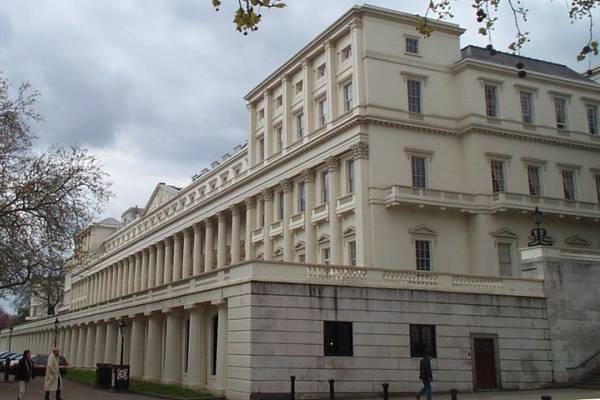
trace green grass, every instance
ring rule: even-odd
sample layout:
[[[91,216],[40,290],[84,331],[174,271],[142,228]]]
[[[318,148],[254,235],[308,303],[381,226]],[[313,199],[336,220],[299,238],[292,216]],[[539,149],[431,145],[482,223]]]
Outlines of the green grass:
[[[192,390],[175,385],[167,385],[136,380],[130,380],[129,388],[130,392],[151,395],[165,396],[182,399],[213,399],[213,396],[208,392]],[[69,379],[87,385],[95,385],[95,370],[69,369],[67,374],[63,375],[65,379]]]

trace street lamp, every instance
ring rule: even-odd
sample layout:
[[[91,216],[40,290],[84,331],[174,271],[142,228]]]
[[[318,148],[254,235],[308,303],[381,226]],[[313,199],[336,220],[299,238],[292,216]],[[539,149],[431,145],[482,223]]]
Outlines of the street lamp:
[[[529,247],[541,245],[548,246],[553,246],[554,242],[547,234],[546,229],[541,227],[543,220],[544,216],[543,212],[536,207],[533,213],[533,220],[536,227],[532,229],[529,239],[528,245]]]
[[[54,322],[54,343],[53,347],[57,348],[57,334],[58,332],[59,320],[57,316]]]
[[[120,365],[123,365],[123,361],[124,343],[125,337],[127,330],[127,325],[122,319],[118,324],[119,331],[121,335],[121,342],[120,361]]]

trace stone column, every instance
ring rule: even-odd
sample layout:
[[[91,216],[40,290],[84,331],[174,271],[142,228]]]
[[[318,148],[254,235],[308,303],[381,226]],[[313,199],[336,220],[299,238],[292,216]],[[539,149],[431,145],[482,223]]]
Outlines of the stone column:
[[[117,272],[117,282],[116,297],[120,297],[122,294],[123,274],[123,272],[124,266],[122,261],[118,261],[116,264]]]
[[[179,312],[175,311],[169,311],[166,316],[167,321],[166,330],[166,341],[169,345],[168,349],[165,353],[165,367],[162,374],[162,382],[168,384],[176,384],[181,382],[181,372],[182,362],[181,358],[182,354],[182,343],[181,318]]]
[[[174,244],[173,265],[173,270],[172,281],[174,282],[180,280],[182,275],[182,239],[180,233],[177,233],[173,236],[174,240]]]
[[[254,258],[254,247],[252,243],[252,233],[254,229],[254,225],[255,217],[254,213],[256,208],[256,202],[254,198],[250,197],[250,198],[245,199],[246,216],[245,233],[245,260],[248,261]]]
[[[103,363],[104,359],[106,340],[106,324],[101,321],[96,324],[95,346],[94,353],[94,366],[98,363]]]
[[[79,333],[77,326],[72,326],[71,329],[71,337],[69,349],[69,357],[68,361],[71,365],[76,366],[77,362],[77,356]]]
[[[231,264],[235,264],[240,262],[241,243],[240,242],[240,220],[241,218],[239,205],[235,204],[230,207],[232,217],[231,240]]]
[[[291,123],[292,115],[290,108],[292,95],[292,91],[290,87],[290,80],[288,76],[284,76],[281,80],[282,94],[282,128],[284,135],[284,148],[289,147],[294,141],[294,130]]]
[[[173,272],[173,239],[170,237],[165,239],[165,257],[164,268],[163,283],[166,284],[172,282]]]
[[[145,320],[142,318],[133,318],[131,325],[131,331],[130,358],[130,373],[133,378],[141,378],[143,375],[145,344]]]
[[[363,67],[364,63],[363,58],[362,23],[361,19],[357,17],[350,22],[352,51],[353,65],[352,64],[353,72],[352,76],[353,78],[353,88],[354,92],[353,99],[355,99],[355,104],[361,108],[360,113],[363,114],[364,112],[362,109],[365,103],[364,96],[365,98],[365,87],[364,89],[365,81],[363,71]],[[361,244],[357,243],[357,259],[358,257],[358,248]]]
[[[336,88],[337,84],[337,73],[336,58],[335,44],[331,41],[327,41],[324,46],[325,50],[327,83],[327,99],[328,111],[327,126],[331,126],[332,122],[337,116],[337,92]]]
[[[315,120],[313,110],[313,83],[312,85],[313,76],[312,65],[310,59],[306,58],[302,61],[303,81],[303,108],[305,127],[304,139],[307,140],[309,135],[314,131],[314,126]]]
[[[338,265],[343,263],[342,254],[341,231],[341,223],[337,216],[336,211],[337,198],[340,196],[340,177],[339,158],[331,157],[326,160],[329,176],[329,234],[331,258],[331,264]]]
[[[165,251],[164,249],[165,243],[164,241],[161,241],[156,244],[157,251],[156,254],[156,267],[155,282],[155,286],[162,286],[164,279],[164,273]]]
[[[140,290],[145,290],[148,288],[148,284],[149,256],[149,252],[147,248],[146,248],[141,251],[142,255],[141,272],[140,281]]]
[[[135,255],[132,255],[128,257],[129,261],[129,267],[128,288],[128,293],[130,294],[135,292],[135,285],[136,257]]]
[[[128,288],[129,282],[128,284],[129,274],[129,258],[127,257],[122,260],[123,264],[123,278],[121,295],[124,296],[128,294],[129,293]]]
[[[151,245],[148,250],[149,254],[149,260],[147,288],[152,288],[155,286],[156,276],[157,254],[157,249],[155,245]]]
[[[140,252],[139,252],[134,255],[135,257],[135,263],[134,284],[134,292],[138,292],[141,288],[141,278],[142,260],[142,256]]]
[[[315,205],[314,171],[310,169],[307,169],[302,171],[305,187],[304,185],[305,197],[305,209],[304,213],[305,225],[305,258],[307,263],[316,263],[316,235],[315,228],[311,222],[312,210]]]
[[[61,344],[62,346],[62,352],[65,357],[69,362],[71,359],[71,348],[72,332],[72,328],[70,327],[66,327],[64,328],[65,332],[64,340]]]
[[[217,388],[224,389],[226,385],[225,384],[226,377],[228,376],[227,371],[227,363],[228,321],[227,305],[225,304],[218,307],[218,330],[217,353],[217,367],[216,382]]]
[[[144,379],[147,380],[157,382],[161,380],[162,360],[162,338],[163,322],[161,314],[153,314],[148,317],[148,338],[147,336],[144,364]]]
[[[249,112],[248,125],[248,139],[248,154],[249,166],[252,167],[257,164],[256,163],[257,156],[256,151],[256,138],[255,134],[256,128],[256,109],[254,105],[248,102],[247,107]]]
[[[112,297],[112,281],[113,283],[112,275],[113,277],[112,265],[108,265],[106,269],[107,271],[106,300],[110,300]]]
[[[355,206],[356,230],[355,234],[356,244],[356,257],[358,266],[373,266],[372,258],[369,246],[371,235],[371,226],[368,200],[369,196],[368,145],[365,143],[360,143],[352,147],[353,157],[354,158],[356,183],[355,188]]]
[[[86,328],[86,340],[85,357],[85,361],[84,366],[91,369],[94,365],[94,359],[96,340],[95,335],[96,337],[96,328],[93,323],[89,323]]]
[[[182,268],[182,278],[185,279],[191,276],[192,270],[192,266],[193,234],[193,230],[189,229],[183,229],[183,245]]]
[[[192,272],[194,276],[199,274],[203,272],[202,253],[202,233],[201,226],[198,222],[193,227],[193,270]]]
[[[283,259],[285,262],[289,262],[293,261],[293,246],[292,233],[289,228],[289,223],[292,213],[293,201],[292,194],[293,182],[289,180],[284,180],[281,182],[281,186],[284,193],[284,212],[282,224],[283,238]]]
[[[263,244],[264,260],[272,260],[272,241],[269,234],[270,230],[270,226],[272,221],[273,211],[273,193],[271,189],[266,189],[261,192],[263,197],[265,206],[264,214],[265,226],[264,224]]]
[[[217,237],[217,268],[223,268],[226,263],[226,232],[227,230],[226,215],[225,211],[221,211],[217,213],[218,224]]]
[[[193,388],[201,388],[206,387],[206,375],[207,345],[205,318],[205,307],[197,307],[190,310],[189,355],[188,382]]]
[[[104,357],[104,362],[107,363],[114,364],[116,361],[117,336],[117,327],[115,323],[111,322],[107,322],[106,327],[106,341]]]
[[[87,334],[87,330],[85,326],[80,326],[78,329],[78,339],[77,356],[77,360],[76,367],[85,367],[86,345],[87,345],[86,340]]]
[[[117,277],[118,279],[117,272],[117,265],[116,263],[111,266],[112,272],[111,294],[111,298],[114,299],[117,297]]]
[[[265,152],[265,160],[272,156],[274,148],[273,143],[272,114],[272,98],[271,94],[269,90],[265,90],[263,94],[263,107],[264,111],[263,128],[264,135],[263,136],[264,140]]]
[[[205,271],[209,271],[213,269],[214,265],[213,264],[213,223],[211,217],[205,219],[204,223],[205,225],[205,244],[204,248],[205,252]]]

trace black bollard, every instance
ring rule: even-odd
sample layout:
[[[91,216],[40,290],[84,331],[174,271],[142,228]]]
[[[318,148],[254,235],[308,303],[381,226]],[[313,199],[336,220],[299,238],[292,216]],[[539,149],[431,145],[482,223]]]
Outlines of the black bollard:
[[[552,396],[546,395],[542,395],[541,398],[541,400],[552,400]]]
[[[295,383],[296,377],[294,376],[290,376],[290,382],[291,386],[290,391],[290,400],[295,400]]]
[[[330,400],[335,400],[335,396],[334,383],[335,382],[334,379],[329,379],[329,383],[330,395]]]
[[[458,390],[453,388],[454,389],[450,389],[451,399],[452,400],[458,400]]]
[[[383,399],[385,400],[389,400],[389,383],[384,383],[382,384],[383,392]]]

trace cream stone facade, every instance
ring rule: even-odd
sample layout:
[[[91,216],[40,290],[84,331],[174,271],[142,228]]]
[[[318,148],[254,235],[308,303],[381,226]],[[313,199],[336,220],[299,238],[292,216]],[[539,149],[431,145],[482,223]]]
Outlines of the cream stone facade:
[[[355,6],[246,95],[249,115],[248,142],[198,174],[184,189],[159,183],[142,211],[135,206],[123,215],[123,225],[98,224],[81,233],[78,242],[88,256],[69,274],[57,339],[71,365],[92,368],[98,362],[116,363],[121,350],[117,322],[127,322],[124,355],[133,377],[206,389],[235,400],[281,395],[289,389],[289,376],[296,375],[298,392],[309,396],[328,391],[327,380],[334,377],[339,392],[378,392],[382,382],[391,382],[393,391],[411,391],[418,384],[419,332],[434,332],[425,345],[435,348],[436,388],[484,389],[477,362],[478,340],[492,346],[495,388],[527,388],[568,381],[567,369],[585,361],[581,351],[555,360],[552,344],[553,319],[548,317],[549,292],[543,275],[524,272],[518,249],[528,246],[532,210],[537,207],[545,213],[545,225],[558,248],[566,248],[557,258],[579,257],[594,262],[600,258],[600,139],[596,112],[600,104],[600,85],[562,65],[499,53],[493,57],[482,48],[460,46],[461,27],[432,21],[435,32],[427,40],[415,34],[416,16],[371,6]],[[17,347],[46,352],[53,338],[53,321],[42,320],[15,327],[13,339]],[[526,77],[519,79],[515,63],[523,61]],[[588,338],[590,351],[600,349],[600,342]]]

